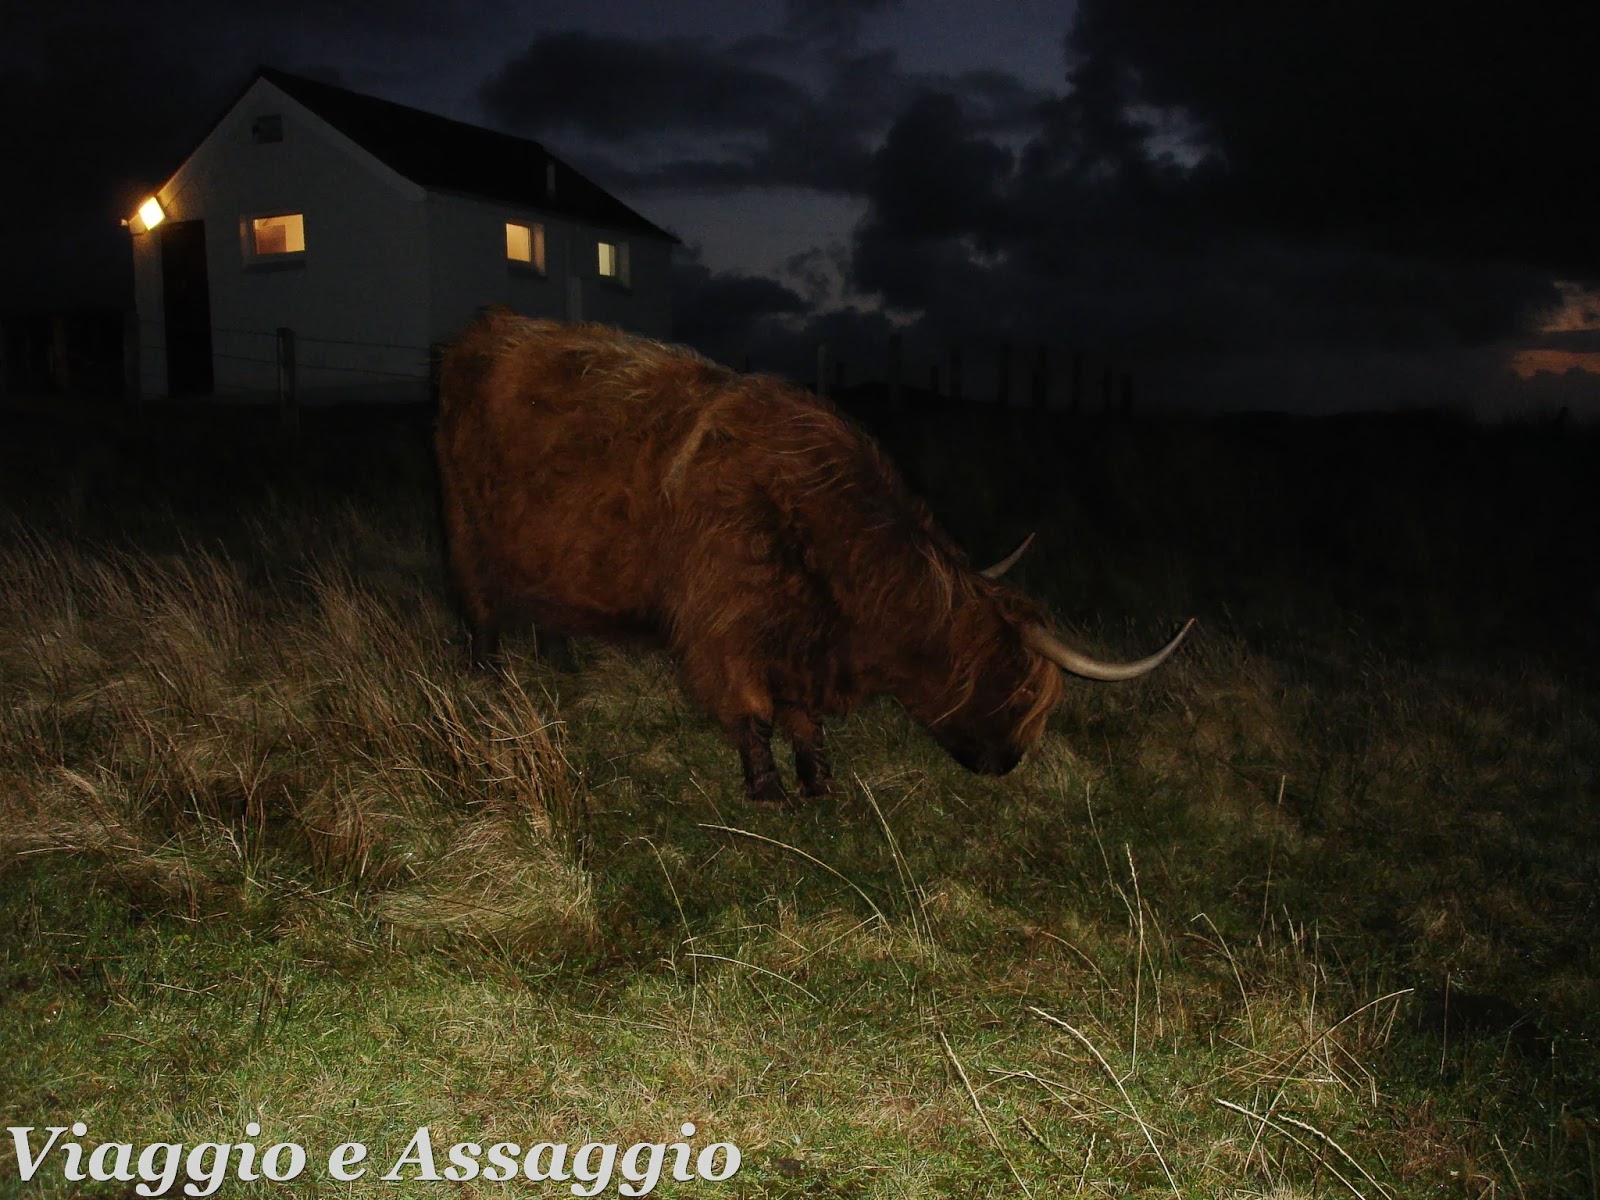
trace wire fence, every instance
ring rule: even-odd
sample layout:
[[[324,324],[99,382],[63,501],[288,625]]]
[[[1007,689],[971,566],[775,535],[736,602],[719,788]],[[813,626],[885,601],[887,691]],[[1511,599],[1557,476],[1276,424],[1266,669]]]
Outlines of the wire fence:
[[[170,395],[177,391],[275,402],[289,409],[304,401],[318,402],[377,399],[420,400],[431,396],[435,379],[436,347],[380,339],[303,333],[288,327],[269,329],[211,325],[193,331],[193,336],[163,320],[140,317],[138,330],[139,392]]]
[[[105,395],[217,397],[291,406],[299,403],[425,401],[436,395],[439,346],[398,340],[375,328],[371,338],[349,329],[321,332],[204,323],[189,328],[154,317],[110,311],[92,327],[76,333],[60,317],[21,334],[14,324],[7,330],[7,386],[65,393],[86,388]],[[805,382],[824,395],[878,398],[896,408],[938,399],[1059,409],[1070,412],[1132,412],[1135,380],[1125,366],[1069,346],[972,341],[962,346],[894,333],[880,340],[851,339],[796,347],[788,362],[755,364]],[[726,364],[747,371],[752,367],[747,346],[702,347]]]

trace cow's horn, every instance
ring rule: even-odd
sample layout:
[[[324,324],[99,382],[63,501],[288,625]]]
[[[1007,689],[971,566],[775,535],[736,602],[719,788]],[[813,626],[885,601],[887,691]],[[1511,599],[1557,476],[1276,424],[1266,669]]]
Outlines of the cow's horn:
[[[1042,626],[1030,625],[1023,630],[1024,644],[1068,672],[1087,678],[1102,681],[1117,681],[1135,678],[1152,670],[1163,662],[1177,649],[1196,622],[1192,617],[1171,641],[1159,651],[1145,658],[1130,663],[1110,663],[1096,660],[1068,647]]]
[[[1031,532],[1011,553],[1001,560],[982,570],[980,574],[989,579],[998,579],[1013,567],[1031,544],[1036,534]]]

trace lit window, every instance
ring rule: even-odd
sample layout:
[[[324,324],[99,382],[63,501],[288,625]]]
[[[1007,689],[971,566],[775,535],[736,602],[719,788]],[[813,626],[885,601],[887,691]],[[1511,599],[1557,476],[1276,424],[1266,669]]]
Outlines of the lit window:
[[[509,222],[505,224],[506,257],[511,263],[526,265],[541,273],[545,271],[545,238],[542,224],[525,224]]]
[[[599,242],[598,247],[598,272],[601,278],[626,286],[629,282],[628,257],[628,247],[626,243],[615,243]]]
[[[298,213],[256,218],[251,223],[253,253],[259,257],[265,257],[303,253],[305,249],[304,225],[303,214]]]

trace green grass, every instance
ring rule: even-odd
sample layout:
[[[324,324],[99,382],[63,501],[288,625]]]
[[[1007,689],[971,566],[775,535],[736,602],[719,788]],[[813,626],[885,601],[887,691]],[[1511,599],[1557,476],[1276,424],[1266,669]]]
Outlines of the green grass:
[[[1600,762],[1587,558],[1556,556],[1547,510],[1580,503],[1594,444],[1511,432],[1390,428],[1381,440],[1216,425],[1076,429],[1076,479],[1051,484],[1039,431],[994,436],[996,459],[950,454],[952,416],[893,445],[977,557],[1004,549],[1011,525],[1051,517],[1021,575],[1097,650],[1138,650],[1195,610],[1203,632],[1157,677],[1126,687],[1073,686],[1037,752],[1003,781],[965,775],[893,704],[878,703],[831,729],[844,794],[792,815],[745,807],[734,753],[678,690],[664,658],[583,643],[575,670],[553,670],[513,640],[502,677],[465,675],[442,576],[423,442],[414,427],[316,427],[301,449],[258,450],[230,424],[192,428],[167,415],[91,441],[64,422],[13,461],[0,524],[0,928],[0,1110],[5,1126],[87,1123],[85,1143],[241,1141],[301,1143],[312,1164],[292,1186],[227,1181],[218,1195],[569,1195],[564,1185],[377,1181],[422,1124],[451,1142],[653,1142],[736,1143],[745,1165],[728,1183],[662,1183],[653,1194],[796,1197],[1103,1196],[1592,1196],[1600,1189],[1597,952],[1591,932],[1600,863],[1594,764]],[[58,1158],[22,1185],[8,1138],[0,1149],[0,1195],[126,1197],[131,1184],[65,1182]],[[325,1155],[346,1140],[367,1143],[377,1169],[351,1185],[327,1177]],[[1498,447],[1509,464],[1490,495],[1468,478]]]

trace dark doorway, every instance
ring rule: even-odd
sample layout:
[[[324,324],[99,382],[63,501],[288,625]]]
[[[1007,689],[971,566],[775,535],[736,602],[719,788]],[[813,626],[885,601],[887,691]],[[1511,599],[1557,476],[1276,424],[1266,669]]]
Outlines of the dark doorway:
[[[166,332],[168,395],[174,397],[209,395],[214,389],[209,294],[204,228],[201,220],[170,222],[159,227],[163,281],[163,312]]]

